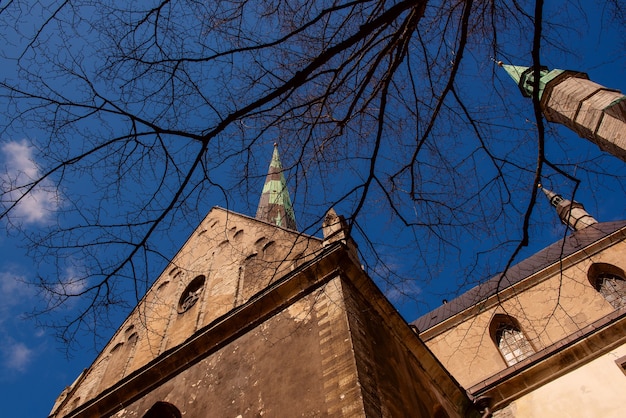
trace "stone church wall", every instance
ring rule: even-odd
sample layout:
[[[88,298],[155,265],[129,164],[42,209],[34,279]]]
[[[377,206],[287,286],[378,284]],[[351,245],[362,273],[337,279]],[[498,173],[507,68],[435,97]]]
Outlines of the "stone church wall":
[[[324,417],[328,416],[341,417],[363,416],[361,397],[356,378],[355,367],[346,316],[341,299],[341,291],[338,277],[305,297],[156,388],[144,397],[118,412],[115,417],[140,417],[156,402],[167,402],[177,407],[183,416],[196,417],[284,417],[307,416]]]
[[[367,417],[406,417],[425,418],[454,416],[462,406],[453,405],[454,401],[443,397],[434,380],[435,373],[429,376],[424,370],[430,367],[439,365],[432,355],[418,359],[405,342],[381,316],[376,313],[363,295],[356,290],[349,282],[343,282],[349,318],[360,382],[364,395],[364,401]],[[466,411],[470,414],[476,411]]]

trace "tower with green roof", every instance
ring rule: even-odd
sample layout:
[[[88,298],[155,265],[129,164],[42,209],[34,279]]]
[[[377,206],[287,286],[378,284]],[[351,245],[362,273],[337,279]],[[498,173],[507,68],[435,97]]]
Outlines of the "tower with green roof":
[[[555,69],[551,70],[543,66],[539,71],[538,96],[543,113],[548,121],[562,124],[570,128],[580,136],[593,142],[604,150],[626,162],[626,96],[617,90],[607,88],[590,80],[587,74],[575,71]],[[498,64],[516,81],[524,97],[532,97],[534,92],[534,68],[502,64],[501,60]]]
[[[281,161],[279,156],[277,144],[274,144],[274,150],[257,210],[256,219],[268,222],[278,226],[293,230],[297,230],[295,217]]]

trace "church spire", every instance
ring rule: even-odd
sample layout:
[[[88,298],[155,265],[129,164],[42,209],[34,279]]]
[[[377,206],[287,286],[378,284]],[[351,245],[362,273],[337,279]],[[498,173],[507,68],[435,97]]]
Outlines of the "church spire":
[[[296,230],[295,216],[291,202],[283,168],[279,156],[277,144],[275,142],[272,158],[256,214],[257,219],[278,225],[289,229]]]
[[[550,202],[552,206],[556,208],[557,213],[562,222],[563,223],[575,231],[580,230],[594,224],[599,222],[594,218],[584,209],[583,205],[575,201],[568,200],[550,190],[538,185],[538,186],[544,193]]]
[[[501,60],[496,63],[505,70],[508,74],[517,84],[524,97],[532,97],[533,93],[534,69],[530,67],[519,66],[504,64]],[[539,91],[539,99],[542,98],[546,85],[551,81],[564,72],[564,70],[556,69],[550,70],[543,65],[540,70]]]

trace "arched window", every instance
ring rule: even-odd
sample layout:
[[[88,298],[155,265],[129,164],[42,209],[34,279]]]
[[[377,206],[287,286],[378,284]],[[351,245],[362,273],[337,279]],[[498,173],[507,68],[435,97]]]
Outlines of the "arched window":
[[[304,257],[304,253],[300,252],[293,258],[293,262],[291,266],[291,270],[293,270],[303,264],[305,256]]]
[[[593,287],[604,297],[606,301],[610,303],[614,309],[618,309],[626,307],[626,281],[624,278],[624,271],[617,267],[609,264],[601,263],[595,263],[589,268],[588,277]]]
[[[167,402],[163,402],[159,401],[154,404],[143,416],[142,418],[181,418],[182,416],[179,410],[173,405]]]
[[[441,405],[437,405],[433,414],[432,413],[433,418],[449,418],[449,416],[446,412]]]
[[[205,282],[205,276],[201,275],[193,279],[191,282],[183,292],[179,301],[178,310],[179,313],[183,313],[190,309],[199,299],[203,289]]]
[[[268,255],[269,256],[273,255],[276,249],[275,241],[269,241],[263,245],[262,249],[264,256],[266,260]]]
[[[496,315],[493,319],[490,328],[490,333],[493,340],[508,366],[511,366],[529,357],[536,352],[520,328],[519,325],[515,319],[506,315]]]

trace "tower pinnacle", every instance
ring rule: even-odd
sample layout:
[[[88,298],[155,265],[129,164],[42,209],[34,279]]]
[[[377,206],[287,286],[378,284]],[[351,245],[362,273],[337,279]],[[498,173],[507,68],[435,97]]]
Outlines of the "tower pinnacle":
[[[575,231],[580,230],[594,224],[598,223],[596,219],[591,216],[584,208],[583,205],[575,201],[568,200],[539,184],[538,186],[544,193],[550,202],[552,206],[556,208],[557,213],[562,222],[563,223]]]
[[[534,72],[532,67],[517,66],[505,64],[501,61],[498,61],[497,64],[504,69],[517,84],[521,92],[524,97],[532,97],[533,93]],[[539,91],[539,99],[541,100],[545,89],[548,83],[564,72],[564,70],[558,69],[549,70],[546,66],[542,66],[540,70]]]
[[[275,143],[272,157],[257,210],[256,217],[257,219],[278,225],[289,229],[296,230],[295,216],[291,202],[282,164],[279,157],[278,148],[277,144]]]

